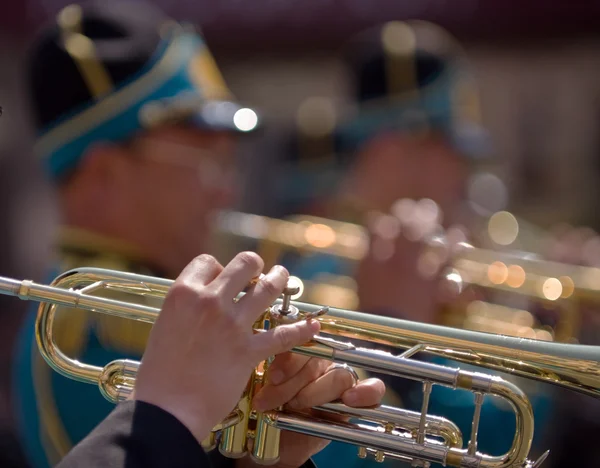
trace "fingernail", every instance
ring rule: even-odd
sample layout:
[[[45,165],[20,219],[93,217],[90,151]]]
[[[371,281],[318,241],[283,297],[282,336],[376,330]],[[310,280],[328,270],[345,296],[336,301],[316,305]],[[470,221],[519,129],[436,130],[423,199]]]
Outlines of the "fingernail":
[[[282,382],[284,378],[284,374],[283,371],[277,369],[273,371],[269,371],[269,374],[268,379],[270,383],[274,385],[278,385]]]
[[[356,404],[358,395],[357,395],[356,391],[352,390],[347,390],[349,391],[345,392],[343,400],[347,405],[351,406]]]
[[[282,274],[286,275],[288,274],[287,269],[280,265],[274,265],[270,271],[270,274],[278,274],[278,275]]]
[[[318,332],[320,329],[320,322],[316,320],[309,319],[308,321],[309,329],[314,333]]]

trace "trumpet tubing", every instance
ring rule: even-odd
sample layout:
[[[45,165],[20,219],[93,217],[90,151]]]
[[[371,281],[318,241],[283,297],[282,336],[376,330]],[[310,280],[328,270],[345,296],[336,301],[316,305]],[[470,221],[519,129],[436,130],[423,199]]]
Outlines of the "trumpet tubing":
[[[370,371],[423,382],[423,401],[421,413],[386,406],[360,409],[334,403],[314,408],[319,417],[282,409],[260,413],[250,410],[253,387],[262,381],[265,372],[255,370],[236,408],[217,426],[203,445],[207,449],[214,449],[220,432],[219,450],[228,457],[240,457],[246,455],[248,438],[254,438],[253,458],[263,464],[272,464],[279,459],[279,436],[281,429],[354,444],[359,447],[358,456],[365,457],[371,455],[380,462],[386,457],[423,463],[435,463],[455,467],[538,467],[548,453],[534,463],[527,458],[531,447],[534,423],[531,405],[523,390],[499,377],[411,359],[418,353],[427,353],[556,385],[596,397],[600,397],[600,348],[525,340],[411,322],[291,301],[292,288],[288,288],[283,299],[276,300],[256,325],[256,331],[267,319],[271,327],[311,317],[320,321],[325,336],[316,336],[305,345],[294,348],[293,352],[359,367]],[[57,346],[54,339],[54,317],[60,305],[152,323],[161,309],[135,303],[134,299],[146,296],[163,299],[172,284],[170,280],[110,270],[82,268],[64,273],[49,286],[0,277],[0,293],[41,302],[36,323],[36,338],[41,354],[52,368],[66,377],[98,386],[103,396],[114,403],[126,399],[133,390],[139,362],[123,359],[116,360],[103,367],[86,364],[65,355]],[[477,452],[480,412],[484,395],[493,395],[508,401],[514,410],[517,424],[512,447],[502,456],[493,456]],[[463,436],[455,424],[443,418],[428,414],[429,396],[434,384],[475,393],[475,406],[471,433],[467,447],[463,449]],[[341,339],[352,339],[387,345],[404,351],[398,355],[357,346]],[[132,301],[119,301],[92,295],[104,289],[117,290],[132,295]],[[359,423],[341,422],[339,416],[358,418]],[[256,421],[256,430],[249,429],[250,420]],[[332,412],[337,418],[328,417]]]

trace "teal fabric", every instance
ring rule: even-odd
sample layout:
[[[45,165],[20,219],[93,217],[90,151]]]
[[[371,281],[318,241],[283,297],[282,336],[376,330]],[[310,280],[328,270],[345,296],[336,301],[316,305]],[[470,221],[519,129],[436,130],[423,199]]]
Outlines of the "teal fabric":
[[[304,255],[292,253],[291,252],[284,255],[280,263],[287,268],[291,275],[308,280],[313,279],[320,273],[325,273],[339,275],[347,275],[351,264],[342,258],[331,255],[319,254],[311,255],[313,254]]]
[[[309,203],[314,200],[325,199],[335,193],[345,174],[345,167],[336,159],[334,154],[330,159],[316,164],[308,164],[304,166],[296,161],[284,164],[276,168],[277,177],[273,177],[270,181],[275,198],[282,209],[289,213],[299,213]]]

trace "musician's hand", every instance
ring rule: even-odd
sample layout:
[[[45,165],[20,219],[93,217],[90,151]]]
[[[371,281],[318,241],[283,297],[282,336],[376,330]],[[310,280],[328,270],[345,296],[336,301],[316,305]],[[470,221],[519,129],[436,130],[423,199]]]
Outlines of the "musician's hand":
[[[267,383],[255,396],[253,404],[256,409],[262,411],[274,409],[284,405],[288,409],[308,411],[313,407],[339,399],[348,406],[357,407],[365,407],[380,404],[386,389],[383,382],[378,379],[369,379],[357,382],[352,373],[326,360],[311,358],[291,353],[285,353],[276,357],[269,370]],[[276,466],[280,468],[293,468],[301,466],[312,456],[325,448],[330,441],[283,430],[281,437],[280,461]],[[244,460],[238,467],[253,466],[251,460]]]
[[[439,212],[436,205],[430,200],[415,201],[401,200],[391,214],[372,214],[368,224],[370,239],[369,251],[359,263],[356,274],[357,288],[360,310],[378,314],[395,316],[409,320],[433,323],[436,318],[437,305],[444,299],[445,285],[440,281],[441,273],[450,259],[457,245],[465,240],[464,234],[458,229],[452,229],[445,233],[444,242],[433,241],[429,239],[440,231]]]
[[[263,269],[263,261],[257,254],[248,252],[239,254],[224,268],[211,256],[202,255],[193,260],[180,275],[168,293],[161,313],[152,330],[136,381],[135,398],[158,406],[174,415],[190,430],[199,442],[207,437],[211,429],[235,407],[253,369],[262,361],[273,355],[287,351],[310,340],[319,329],[319,322],[313,321],[278,327],[266,333],[256,334],[252,333],[252,325],[282,292],[288,279],[288,273],[284,268],[276,266],[255,285],[235,304],[234,299]]]

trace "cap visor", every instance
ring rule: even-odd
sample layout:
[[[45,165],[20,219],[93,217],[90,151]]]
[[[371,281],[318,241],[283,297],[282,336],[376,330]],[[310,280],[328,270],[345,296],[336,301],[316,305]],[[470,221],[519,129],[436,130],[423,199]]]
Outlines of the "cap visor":
[[[245,133],[249,133],[257,130],[260,126],[258,113],[254,110],[247,107],[243,107],[235,102],[225,101],[210,101],[203,104],[186,120],[191,124],[199,128],[207,129],[217,131],[227,131]]]

